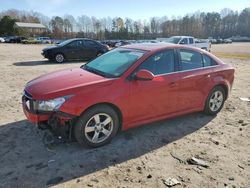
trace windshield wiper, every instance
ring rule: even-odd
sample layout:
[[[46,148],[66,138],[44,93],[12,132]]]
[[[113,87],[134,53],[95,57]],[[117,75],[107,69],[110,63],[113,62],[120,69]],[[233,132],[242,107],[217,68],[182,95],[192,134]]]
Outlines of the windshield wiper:
[[[86,65],[85,65],[80,68],[84,68],[83,69],[95,74],[108,78],[114,77],[115,76],[111,76],[111,75],[98,70],[90,67]]]

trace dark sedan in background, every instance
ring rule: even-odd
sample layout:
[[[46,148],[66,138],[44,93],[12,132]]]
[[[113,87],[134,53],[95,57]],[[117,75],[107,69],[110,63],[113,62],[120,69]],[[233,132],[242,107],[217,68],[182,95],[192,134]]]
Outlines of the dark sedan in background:
[[[44,57],[48,59],[56,62],[61,63],[66,60],[89,60],[94,58],[108,51],[108,48],[104,45],[96,41],[88,39],[82,39],[76,38],[78,39],[73,39],[67,40],[61,43],[56,46],[46,47],[48,48],[43,49],[42,54]]]
[[[7,36],[9,37],[5,37],[5,43],[21,43],[21,41],[27,39],[26,37],[20,36]]]

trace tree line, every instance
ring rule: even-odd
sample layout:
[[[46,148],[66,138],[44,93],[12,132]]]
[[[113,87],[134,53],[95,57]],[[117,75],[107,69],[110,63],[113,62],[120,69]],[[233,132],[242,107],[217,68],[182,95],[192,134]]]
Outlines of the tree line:
[[[16,21],[36,23],[42,23],[49,29],[44,35],[59,39],[64,38],[83,37],[101,40],[114,39],[154,39],[158,37],[167,37],[175,35],[190,35],[199,38],[206,38],[210,37],[217,38],[226,38],[239,35],[240,36],[250,37],[250,7],[239,12],[228,9],[223,9],[220,13],[216,12],[210,12],[206,13],[202,12],[198,12],[181,17],[172,17],[170,20],[167,16],[159,17],[152,17],[147,20],[135,20],[128,18],[117,17],[113,18],[109,17],[101,18],[92,17],[85,15],[80,16],[75,18],[71,15],[66,15],[62,17],[58,16],[50,18],[40,13],[31,11],[31,12],[16,10],[9,10],[0,12],[0,35],[12,35],[25,34],[13,28],[13,26]]]

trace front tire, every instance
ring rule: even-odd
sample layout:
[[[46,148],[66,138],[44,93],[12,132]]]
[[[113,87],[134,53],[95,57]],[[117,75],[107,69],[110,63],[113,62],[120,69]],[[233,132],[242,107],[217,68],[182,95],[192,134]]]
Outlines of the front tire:
[[[64,55],[60,53],[59,53],[55,55],[55,58],[54,58],[57,63],[63,63],[65,60]]]
[[[88,110],[83,114],[80,116],[75,126],[74,130],[74,134],[76,139],[80,144],[85,146],[86,145],[90,147],[99,147],[104,145],[110,142],[115,135],[117,134],[119,126],[119,119],[117,114],[114,109],[106,105],[98,105]]]
[[[213,88],[211,92],[210,92],[206,101],[206,103],[204,111],[207,115],[215,115],[220,112],[223,107],[226,98],[226,94],[224,88],[221,87],[221,86],[217,86]]]

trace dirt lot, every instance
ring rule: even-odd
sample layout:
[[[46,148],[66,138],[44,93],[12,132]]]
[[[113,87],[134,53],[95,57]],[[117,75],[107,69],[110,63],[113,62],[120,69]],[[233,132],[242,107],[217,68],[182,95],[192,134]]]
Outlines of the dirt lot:
[[[174,187],[189,187],[193,188],[210,187],[250,187],[250,103],[241,101],[238,97],[250,97],[250,59],[223,59],[226,63],[231,63],[236,69],[236,76],[233,90],[230,97],[221,113],[216,117],[208,117],[200,113],[191,114],[178,118],[155,123],[150,126],[146,126],[120,133],[110,144],[101,148],[93,149],[82,148],[76,143],[62,143],[47,147],[43,141],[44,132],[39,130],[32,124],[27,121],[22,111],[20,102],[23,89],[26,82],[40,75],[56,70],[72,67],[79,67],[81,63],[52,64],[41,58],[41,49],[45,46],[35,45],[0,44],[0,145],[0,187],[45,187],[49,186],[64,187],[165,187],[163,180],[169,178],[175,178],[182,183]],[[235,54],[240,53],[250,54],[250,44],[239,44],[217,45],[212,47],[212,52],[219,52]],[[188,164],[184,161],[193,156],[196,156],[206,161],[210,167],[206,168]]]

